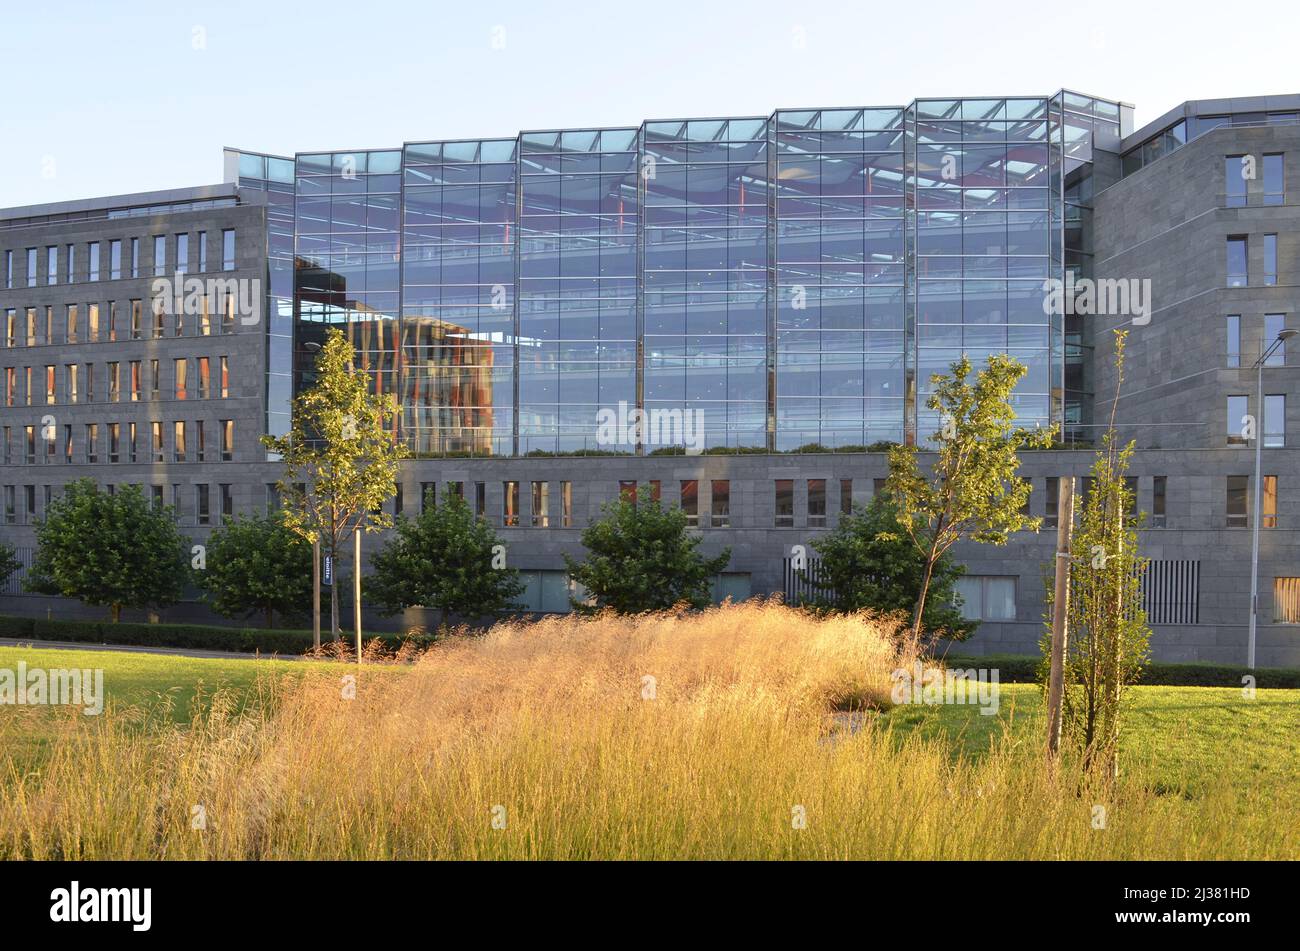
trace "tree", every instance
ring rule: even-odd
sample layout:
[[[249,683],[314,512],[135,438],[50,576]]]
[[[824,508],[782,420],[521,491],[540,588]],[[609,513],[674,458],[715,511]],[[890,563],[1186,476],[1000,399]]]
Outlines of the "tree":
[[[886,492],[879,493],[866,505],[841,518],[837,527],[811,544],[821,558],[815,578],[802,568],[801,577],[813,582],[816,593],[809,603],[820,610],[847,612],[869,609],[890,613],[913,610],[925,571],[925,558],[901,529],[895,505]],[[939,557],[933,568],[923,619],[923,627],[958,640],[967,637],[977,624],[963,619],[955,602],[955,583],[964,570],[945,553]]]
[[[332,327],[316,360],[316,383],[294,399],[292,428],[287,436],[262,436],[263,445],[283,458],[284,470],[278,485],[287,526],[310,542],[320,541],[338,575],[339,553],[346,538],[355,530],[374,532],[390,527],[392,518],[382,511],[382,505],[394,492],[400,459],[407,455],[405,446],[397,441],[392,427],[398,410],[392,395],[372,395],[367,390],[367,376],[353,368],[354,349],[340,330]],[[336,639],[339,635],[339,584],[331,585],[331,630]]]
[[[178,530],[172,508],[154,509],[137,486],[123,485],[113,494],[101,492],[94,481],[87,478],[68,483],[61,496],[52,501],[36,530],[38,550],[26,582],[27,589],[37,593],[75,598],[87,604],[110,607],[113,622],[119,622],[122,608],[162,608],[181,599],[186,582],[190,580],[190,540]]]
[[[14,547],[5,542],[0,542],[0,586],[4,585],[9,579],[21,566]]]
[[[287,525],[282,511],[267,515],[256,514],[226,521],[211,534],[207,546],[205,570],[198,573],[199,585],[205,592],[205,599],[218,613],[230,618],[246,618],[259,611],[263,612],[267,628],[273,627],[275,612],[289,618],[299,618],[309,612],[312,589],[312,545]]]
[[[431,491],[418,518],[398,517],[394,535],[371,558],[373,573],[369,581],[370,600],[382,605],[383,614],[392,614],[415,605],[462,617],[475,618],[502,613],[516,607],[510,600],[524,590],[518,571],[505,565],[505,549],[489,522],[474,515],[462,497],[451,492],[439,505]]]
[[[602,517],[584,529],[581,539],[589,554],[581,563],[564,556],[569,575],[594,597],[594,606],[571,600],[575,610],[586,613],[608,607],[625,614],[669,609],[683,602],[697,609],[709,605],[711,580],[730,563],[730,547],[710,560],[696,551],[703,539],[688,532],[686,516],[678,506],[664,508],[646,485],[637,492],[628,492],[602,508]]]
[[[1126,478],[1135,443],[1119,448],[1115,436],[1115,411],[1123,378],[1125,332],[1115,331],[1116,395],[1109,424],[1091,470],[1089,491],[1085,495],[1072,547],[1077,554],[1070,564],[1070,586],[1062,704],[1062,733],[1081,754],[1084,767],[1110,779],[1117,775],[1120,716],[1128,687],[1135,682],[1149,656],[1150,631],[1142,604],[1141,579],[1147,563],[1139,554],[1135,499]],[[1049,669],[1041,666],[1039,680],[1046,686]],[[1048,589],[1048,619],[1055,593]],[[1050,626],[1045,637],[1050,644]]]
[[[925,559],[921,582],[913,610],[912,635],[920,640],[926,601],[936,563],[961,538],[1004,546],[1012,532],[1037,528],[1042,520],[1024,514],[1031,487],[1029,481],[1016,476],[1020,448],[1049,448],[1054,430],[1017,427],[1009,396],[1027,368],[1007,354],[992,354],[972,384],[969,380],[972,367],[966,355],[951,365],[951,376],[933,375],[934,389],[925,404],[940,415],[941,429],[931,437],[937,444],[929,478],[921,472],[915,444],[891,448],[886,488],[898,506],[898,523]]]

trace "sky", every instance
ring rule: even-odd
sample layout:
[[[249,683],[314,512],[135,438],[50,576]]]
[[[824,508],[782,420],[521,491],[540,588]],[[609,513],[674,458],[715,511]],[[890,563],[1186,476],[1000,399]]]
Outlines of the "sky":
[[[1242,5],[1229,18],[1222,3],[1110,2],[979,4],[745,0],[606,0],[602,2],[400,2],[396,0],[165,2],[44,0],[3,5],[0,28],[0,207],[220,182],[223,145],[278,154],[398,146],[404,141],[513,136],[518,130],[639,124],[643,119],[767,114],[775,109],[904,104],[916,97],[1050,94],[1063,87],[1135,104],[1138,127],[1187,99],[1300,92],[1300,64],[1295,47],[1300,5],[1269,0]]]

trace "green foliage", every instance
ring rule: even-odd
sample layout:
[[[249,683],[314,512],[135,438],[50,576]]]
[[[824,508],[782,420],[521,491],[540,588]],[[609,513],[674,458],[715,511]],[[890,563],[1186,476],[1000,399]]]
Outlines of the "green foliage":
[[[284,469],[278,487],[287,526],[309,542],[318,540],[338,569],[340,547],[353,530],[376,532],[392,526],[392,518],[381,510],[384,502],[394,494],[400,459],[408,455],[406,447],[396,439],[396,402],[391,394],[380,396],[368,392],[369,375],[354,369],[354,348],[339,329],[331,328],[316,362],[316,383],[294,399],[292,430],[287,436],[262,436],[263,445],[283,458]],[[331,589],[331,630],[338,632],[338,585]]]
[[[1091,470],[1091,480],[1073,536],[1062,710],[1062,736],[1072,741],[1086,764],[1109,776],[1116,776],[1120,721],[1129,686],[1136,684],[1149,657],[1150,631],[1141,601],[1141,577],[1148,561],[1139,554],[1134,498],[1125,480],[1135,444],[1117,448],[1113,415]],[[1116,332],[1116,405],[1123,378],[1125,332]],[[1044,656],[1049,658],[1054,588],[1047,585],[1047,622],[1044,637]],[[1045,660],[1039,677],[1046,690],[1051,665]]]
[[[439,505],[431,492],[417,518],[398,517],[394,535],[371,558],[373,572],[367,583],[368,600],[383,606],[383,613],[390,615],[412,606],[420,606],[467,618],[480,618],[517,608],[510,600],[525,589],[517,570],[505,566],[505,549],[489,522],[476,517],[461,496],[449,492]]]
[[[917,446],[895,446],[889,453],[890,473],[885,487],[897,503],[899,525],[924,557],[927,566],[913,613],[913,634],[920,636],[931,572],[938,559],[962,538],[994,545],[1005,545],[1012,532],[1037,529],[1041,520],[1023,514],[1031,488],[1028,480],[1017,477],[1020,449],[1050,445],[1054,430],[1032,430],[1017,426],[1009,397],[1027,368],[1006,354],[992,354],[971,383],[972,364],[965,356],[951,365],[951,376],[932,376],[933,390],[925,404],[941,418],[941,430],[933,435],[935,457],[928,476],[920,470]]]
[[[312,589],[312,545],[286,525],[283,512],[269,515],[257,514],[226,521],[212,533],[207,545],[206,569],[196,573],[198,583],[205,593],[205,599],[217,613],[230,618],[247,618],[259,611],[263,613],[268,628],[273,627],[274,613],[290,618],[300,618],[310,613]]]
[[[850,612],[867,608],[890,613],[913,610],[925,575],[925,557],[901,531],[895,506],[886,493],[878,493],[868,505],[842,517],[834,530],[811,543],[821,557],[820,570],[815,580],[823,592],[811,601],[812,606],[822,610]],[[933,567],[922,623],[926,631],[959,640],[968,636],[977,624],[963,619],[956,605],[955,582],[964,570],[944,553]],[[802,577],[809,579],[805,569],[799,570]]]
[[[52,501],[36,531],[39,549],[26,581],[26,589],[38,593],[75,598],[87,604],[110,607],[114,621],[119,620],[121,608],[160,608],[178,601],[191,574],[189,559],[190,540],[178,530],[171,508],[154,510],[136,485],[121,486],[115,494],[102,493],[93,480],[83,479],[67,484],[62,495]]]
[[[7,543],[0,542],[0,585],[4,584],[21,565],[17,557],[15,549]]]
[[[676,506],[664,508],[647,485],[641,485],[636,493],[624,493],[618,500],[604,505],[601,516],[582,532],[582,541],[589,553],[581,563],[564,556],[571,578],[584,586],[595,601],[591,605],[572,601],[575,611],[592,612],[608,607],[624,614],[670,609],[683,603],[699,609],[709,605],[711,580],[730,563],[730,547],[711,560],[696,551],[703,539],[688,532],[686,515]]]

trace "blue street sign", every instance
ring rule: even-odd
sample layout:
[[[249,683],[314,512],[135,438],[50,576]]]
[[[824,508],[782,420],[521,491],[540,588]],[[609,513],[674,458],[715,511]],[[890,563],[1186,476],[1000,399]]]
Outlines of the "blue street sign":
[[[333,560],[331,555],[324,555],[323,585],[332,585],[333,581]]]

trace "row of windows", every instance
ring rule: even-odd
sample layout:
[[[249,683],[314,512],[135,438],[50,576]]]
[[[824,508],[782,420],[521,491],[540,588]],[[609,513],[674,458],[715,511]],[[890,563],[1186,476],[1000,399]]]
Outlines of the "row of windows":
[[[7,308],[4,312],[4,340],[7,348],[62,344],[110,342],[190,336],[206,336],[235,333],[237,301],[234,293],[218,294],[215,310],[206,294],[199,298],[193,313],[182,311],[171,313],[172,308],[159,306],[146,315],[142,299],[132,299],[126,302],[110,301],[103,308],[97,303],[64,305],[62,319],[57,321],[55,307],[48,305],[43,307]]]
[[[1258,420],[1249,413],[1249,397],[1245,395],[1229,395],[1227,399],[1226,418],[1226,443],[1230,446],[1245,446],[1255,439]],[[1268,448],[1280,448],[1285,446],[1286,398],[1284,394],[1266,394],[1264,398],[1263,417],[1263,447]]]
[[[107,463],[165,462],[169,459],[164,437],[169,429],[171,433],[170,461],[179,462],[232,461],[234,453],[234,420],[216,420],[217,451],[213,453],[210,444],[211,426],[203,420],[192,421],[176,420],[169,425],[163,421],[82,423],[81,459],[77,455],[73,424],[26,425],[22,429],[18,448],[25,464],[50,463],[60,456],[66,464],[82,461],[88,464]],[[2,432],[2,455],[5,465],[15,464],[14,427],[4,426]],[[60,454],[60,429],[62,450]]]
[[[180,484],[171,484],[169,493],[164,485],[139,486],[157,510],[168,504],[172,505],[181,524],[212,525],[213,514],[230,518],[234,513],[232,484],[217,484],[215,496],[218,508],[213,512],[213,486],[206,484],[191,485],[192,510],[186,507],[185,487]],[[54,497],[54,487],[47,485],[39,486],[42,503],[41,510],[37,509],[37,486],[29,484],[24,486],[7,485],[3,487],[5,524],[34,524],[39,521],[40,513],[48,510]],[[102,489],[110,495],[115,494],[116,485],[106,484]],[[22,491],[23,506],[18,508],[18,490]],[[171,498],[165,503],[164,498],[169,494]]]
[[[96,403],[96,363],[74,363],[61,366],[48,364],[43,367],[3,367],[4,406]],[[205,356],[173,358],[168,398],[178,400],[228,398],[230,394],[230,361],[227,355],[214,358]],[[123,400],[124,388],[127,401],[158,400],[162,398],[162,361],[157,358],[146,361],[108,361],[104,365],[106,383],[102,402],[115,403]],[[216,376],[213,380],[214,359]]]
[[[1230,155],[1225,157],[1224,163],[1226,203],[1228,207],[1246,207],[1248,199],[1248,181],[1261,179],[1262,189],[1261,200],[1263,205],[1281,205],[1285,203],[1284,153],[1264,153],[1259,161],[1255,156],[1247,154]]]
[[[207,232],[200,230],[195,241],[196,257],[191,255],[190,232],[172,234],[169,252],[169,235],[152,235],[152,263],[142,259],[142,238],[115,239],[20,249],[8,249],[3,252],[3,289],[11,289],[19,285],[20,275],[16,272],[20,253],[25,262],[24,278],[26,287],[37,287],[43,272],[46,286],[62,284],[143,277],[149,270],[153,276],[190,273],[191,264],[195,264],[198,273],[209,272],[209,241]],[[220,259],[222,271],[235,270],[236,229],[223,229],[221,233]],[[84,267],[79,264],[78,248],[85,248]],[[107,260],[101,253],[107,243]]]
[[[1231,235],[1226,238],[1226,265],[1227,287],[1244,287],[1251,285],[1249,259],[1249,237],[1245,235]],[[1271,286],[1278,284],[1278,234],[1263,234],[1262,238],[1263,246],[1263,262],[1262,285]]]
[[[1225,317],[1226,343],[1226,365],[1230,368],[1242,367],[1242,316],[1237,314],[1230,314]],[[1279,334],[1286,328],[1286,313],[1270,313],[1264,315],[1264,320],[1261,350],[1270,347],[1274,341],[1278,341]],[[1275,347],[1264,362],[1264,366],[1283,366],[1286,362],[1286,342],[1282,339]]]

